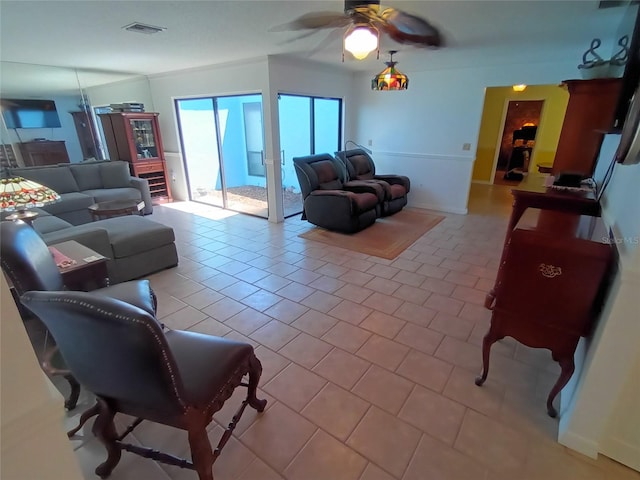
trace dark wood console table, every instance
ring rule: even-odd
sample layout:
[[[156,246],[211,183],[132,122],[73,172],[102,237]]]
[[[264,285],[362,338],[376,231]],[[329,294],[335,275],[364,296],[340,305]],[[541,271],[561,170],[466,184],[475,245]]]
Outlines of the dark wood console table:
[[[482,385],[487,378],[491,345],[507,335],[530,347],[551,349],[552,358],[560,364],[561,372],[547,399],[547,412],[554,418],[557,414],[552,403],[557,394],[567,383],[574,371],[574,354],[580,337],[588,335],[602,303],[612,258],[612,250],[606,229],[601,219],[595,216],[579,215],[576,211],[596,212],[595,206],[584,198],[574,198],[566,203],[560,202],[559,195],[521,195],[514,191],[516,202],[524,199],[512,216],[513,227],[508,231],[500,267],[491,302],[486,306],[492,310],[491,326],[483,341],[483,374],[475,380],[477,385]],[[533,205],[548,203],[556,209],[531,209],[523,214],[525,209]]]

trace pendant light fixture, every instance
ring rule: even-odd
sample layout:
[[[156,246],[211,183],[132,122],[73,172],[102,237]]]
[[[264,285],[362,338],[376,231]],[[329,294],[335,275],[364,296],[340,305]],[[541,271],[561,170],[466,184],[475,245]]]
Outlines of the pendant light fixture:
[[[371,85],[372,90],[406,90],[408,87],[408,77],[395,68],[396,62],[393,61],[393,56],[397,51],[393,50],[389,51],[390,57],[390,61],[386,62],[387,67],[373,78]]]

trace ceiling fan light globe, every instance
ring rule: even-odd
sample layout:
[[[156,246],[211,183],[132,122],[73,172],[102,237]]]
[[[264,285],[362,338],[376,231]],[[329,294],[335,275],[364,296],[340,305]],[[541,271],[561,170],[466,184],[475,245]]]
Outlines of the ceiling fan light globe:
[[[356,59],[361,60],[367,57],[369,53],[377,49],[378,47],[378,38],[377,31],[371,27],[362,25],[354,28],[345,36],[344,43],[345,50],[351,53]]]

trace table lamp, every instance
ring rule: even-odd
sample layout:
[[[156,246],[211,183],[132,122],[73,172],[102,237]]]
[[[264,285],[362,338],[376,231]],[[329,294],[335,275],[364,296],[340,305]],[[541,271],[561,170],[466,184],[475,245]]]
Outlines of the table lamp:
[[[5,218],[12,221],[21,220],[29,224],[38,216],[38,212],[26,210],[36,207],[40,207],[60,200],[60,196],[53,190],[36,182],[20,177],[0,178],[0,211],[5,212],[16,212]]]

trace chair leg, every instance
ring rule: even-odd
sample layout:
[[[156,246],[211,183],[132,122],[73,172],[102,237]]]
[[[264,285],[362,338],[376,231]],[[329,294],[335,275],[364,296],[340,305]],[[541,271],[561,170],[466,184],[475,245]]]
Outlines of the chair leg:
[[[90,418],[100,413],[100,407],[99,403],[97,403],[82,413],[79,422],[77,426],[71,430],[67,431],[67,436],[70,438],[75,435]]]
[[[99,410],[98,417],[94,423],[92,430],[93,434],[101,441],[105,447],[108,455],[106,461],[99,465],[95,470],[96,475],[104,479],[108,477],[119,462],[121,457],[121,450],[116,442],[118,437],[113,420],[116,413],[112,410],[104,399],[98,398],[97,401]]]
[[[213,468],[214,458],[211,446],[206,429],[206,424],[202,424],[193,426],[188,429],[188,439],[190,446],[192,462],[200,480],[213,480]]]
[[[262,371],[262,365],[256,356],[252,354],[249,360],[249,377],[247,399],[248,404],[259,412],[263,412],[267,403],[267,399],[257,399],[257,389]]]
[[[70,385],[70,392],[69,396],[64,405],[67,410],[72,410],[76,407],[80,392],[80,385],[77,381],[72,375],[68,374],[69,375],[64,375],[64,377]]]

